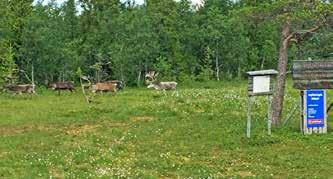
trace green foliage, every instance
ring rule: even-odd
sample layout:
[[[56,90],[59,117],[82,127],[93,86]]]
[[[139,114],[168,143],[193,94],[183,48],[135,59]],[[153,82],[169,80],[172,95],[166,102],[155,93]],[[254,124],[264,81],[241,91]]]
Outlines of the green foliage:
[[[14,72],[15,69],[17,69],[16,65],[14,61],[14,56],[15,56],[13,48],[9,43],[9,45],[5,44],[4,45],[0,43],[0,47],[3,47],[1,48],[0,49],[0,54],[2,54],[0,57],[0,84],[2,84],[6,81],[4,80],[8,77],[12,79],[9,80],[15,79]]]
[[[212,60],[213,52],[208,45],[205,49],[205,54],[204,58],[200,67],[200,72],[198,76],[199,81],[207,81],[211,79],[213,73],[212,68]]]
[[[130,1],[108,0],[93,1],[87,0],[68,0],[60,6],[54,0],[45,5],[38,1],[32,6],[32,0],[22,2],[17,0],[13,1],[0,1],[0,32],[1,37],[0,48],[2,61],[8,50],[8,44],[12,44],[13,49],[13,61],[18,68],[30,73],[33,65],[37,83],[44,84],[49,81],[68,80],[75,80],[75,71],[79,66],[82,70],[82,74],[96,77],[95,81],[114,79],[120,79],[130,86],[141,84],[143,80],[143,74],[148,71],[157,69],[160,73],[162,79],[171,79],[183,82],[190,80],[204,80],[215,79],[218,71],[221,78],[230,79],[241,78],[245,71],[272,68],[276,68],[279,43],[280,27],[282,23],[287,21],[292,24],[292,30],[299,30],[315,26],[319,22],[332,23],[332,4],[317,0],[308,2],[300,0],[294,1],[284,0],[278,1],[266,0],[254,1],[206,0],[203,6],[192,6],[189,0],[176,1],[172,0],[147,0],[144,5],[138,5]],[[332,26],[326,26],[316,35],[303,41],[300,54],[302,59],[319,59],[331,58],[332,48],[331,42]],[[98,63],[104,64],[97,70],[90,67]],[[296,50],[289,50],[291,58],[295,58]],[[0,73],[7,73],[8,67],[3,67]],[[24,77],[20,75],[20,81],[25,82]],[[209,46],[210,53],[206,52]]]
[[[170,62],[164,57],[158,57],[156,60],[155,68],[154,68],[159,74],[159,76],[163,77],[159,79],[161,80],[171,80],[172,78],[172,66]]]

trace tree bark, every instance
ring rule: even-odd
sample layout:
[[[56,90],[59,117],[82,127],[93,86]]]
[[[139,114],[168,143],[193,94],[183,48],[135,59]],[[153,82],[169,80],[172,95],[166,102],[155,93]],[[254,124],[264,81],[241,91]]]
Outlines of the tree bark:
[[[35,84],[34,71],[34,66],[32,62],[31,71],[31,80],[33,89],[33,93],[35,93]]]
[[[141,85],[140,86],[141,80],[141,68],[138,74],[137,81],[137,86],[140,87]]]
[[[263,70],[265,62],[265,57],[264,56],[262,57],[261,68],[260,66],[261,70]]]
[[[120,68],[121,72],[121,79],[124,84],[124,75],[123,68],[123,64],[121,64],[121,70]]]
[[[283,106],[284,99],[285,83],[288,59],[288,46],[292,36],[290,32],[290,25],[288,22],[283,25],[281,37],[281,41],[279,53],[278,70],[277,83],[275,91],[273,98],[272,109],[272,122],[275,126],[276,125],[280,124],[280,122]]]
[[[218,51],[218,47],[217,45],[216,52],[215,62],[216,70],[216,77],[217,81],[220,81],[220,75],[219,62]]]
[[[291,41],[295,41],[296,43],[300,43],[304,38],[312,33],[313,33],[320,29],[323,26],[315,26],[314,28],[306,30],[305,33],[297,38],[297,32],[296,35],[296,39],[292,39],[295,35],[295,34],[290,32],[290,22],[287,21],[283,26],[282,31],[281,37],[281,41],[279,53],[278,70],[277,83],[275,91],[273,98],[272,109],[272,123],[279,126],[283,108],[284,96],[286,75],[288,59],[288,48],[289,44]]]

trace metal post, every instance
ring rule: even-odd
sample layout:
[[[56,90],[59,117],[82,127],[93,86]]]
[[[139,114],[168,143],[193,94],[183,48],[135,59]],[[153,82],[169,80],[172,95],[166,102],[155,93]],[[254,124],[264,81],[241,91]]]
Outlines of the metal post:
[[[268,123],[268,135],[271,135],[272,118],[271,113],[272,96],[273,95],[269,95],[268,98],[268,115],[267,113],[268,117],[267,115],[268,119],[267,117],[268,121],[267,121]]]
[[[305,90],[302,94],[303,94],[302,102],[303,106],[302,116],[303,122],[303,133],[306,134],[311,134],[312,132],[312,128],[308,128],[307,121],[307,103],[306,98],[308,97],[306,97],[308,93],[309,92]]]
[[[247,120],[247,138],[250,138],[251,128],[251,111],[252,101],[252,97],[250,96],[248,96],[248,105]]]
[[[300,121],[300,127],[301,133],[305,133],[304,132],[303,128],[304,130],[304,126],[303,123],[304,125],[303,120],[304,120],[303,111],[304,107],[303,102],[304,92],[302,91],[300,91],[300,118],[301,116]]]
[[[283,126],[287,125],[288,122],[291,117],[293,116],[297,109],[299,105],[297,101],[296,105],[295,103],[294,106],[291,111],[287,116],[283,123]]]
[[[327,124],[328,126],[327,121],[328,114],[327,116],[326,110],[325,110],[324,117],[324,128],[322,129],[322,133],[327,133]],[[326,109],[327,109],[327,90],[324,90],[324,109]]]

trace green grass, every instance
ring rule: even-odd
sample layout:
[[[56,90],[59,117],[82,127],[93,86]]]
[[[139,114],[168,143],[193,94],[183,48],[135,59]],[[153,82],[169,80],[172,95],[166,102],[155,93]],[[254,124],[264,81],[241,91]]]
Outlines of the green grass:
[[[114,96],[110,94],[95,97],[95,103],[88,106],[79,90],[74,94],[62,93],[59,97],[56,93],[49,91],[39,91],[39,96],[14,96],[7,94],[0,94],[0,178],[47,178],[51,177],[62,178],[128,177],[137,178],[172,178],[181,177],[204,178],[213,177],[217,178],[226,177],[295,178],[327,178],[333,176],[333,134],[305,136],[299,132],[299,113],[295,114],[286,127],[273,129],[273,136],[267,136],[265,119],[267,106],[266,97],[257,97],[253,114],[253,135],[251,139],[245,138],[246,120],[246,82],[222,82],[205,84],[201,88],[197,85],[193,85],[194,88],[180,87],[178,97],[172,97],[170,93],[166,96],[158,92],[146,89],[127,89]],[[285,104],[285,113],[289,110],[298,99],[298,92],[288,87]],[[333,96],[330,91],[329,97]]]

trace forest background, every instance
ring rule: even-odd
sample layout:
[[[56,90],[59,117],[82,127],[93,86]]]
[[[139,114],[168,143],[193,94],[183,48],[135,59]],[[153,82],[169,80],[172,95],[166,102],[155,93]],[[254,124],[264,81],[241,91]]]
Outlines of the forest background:
[[[267,14],[275,13],[284,1],[264,0],[241,0],[237,1],[225,0],[206,0],[200,5],[193,5],[190,0],[175,1],[171,0],[147,0],[142,4],[138,4],[131,1],[109,0],[68,0],[60,4],[53,0],[48,2],[28,0],[1,0],[0,5],[0,83],[5,83],[6,76],[17,75],[19,83],[28,82],[26,78],[22,73],[18,73],[17,69],[24,71],[29,75],[34,68],[35,80],[37,84],[44,85],[52,81],[78,81],[78,70],[87,75],[93,77],[95,81],[101,81],[113,79],[123,80],[129,86],[138,86],[143,85],[145,72],[152,70],[159,71],[161,80],[173,80],[184,83],[197,81],[241,79],[246,71],[264,69],[277,69],[281,31],[281,22],[275,19],[267,20]],[[288,70],[290,70],[292,61],[296,59],[328,59],[333,57],[333,35],[332,26],[324,26],[315,34],[306,39],[300,44],[291,44],[288,50]],[[296,28],[301,29],[317,22],[310,18],[297,24]],[[331,4],[330,0],[322,3]]]

